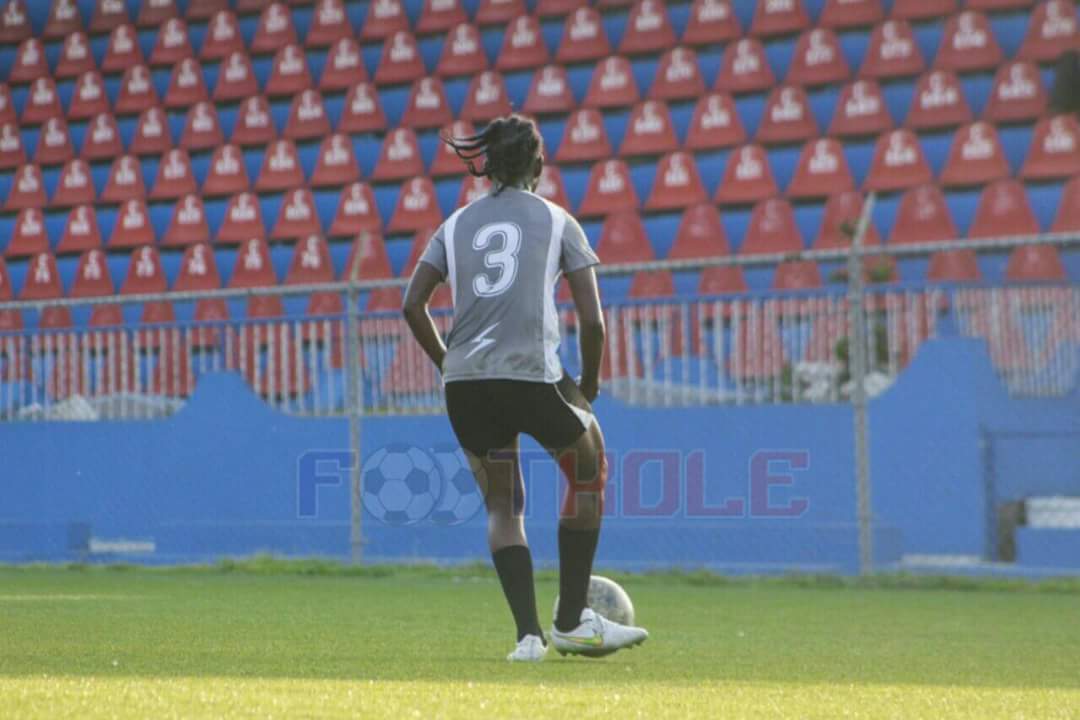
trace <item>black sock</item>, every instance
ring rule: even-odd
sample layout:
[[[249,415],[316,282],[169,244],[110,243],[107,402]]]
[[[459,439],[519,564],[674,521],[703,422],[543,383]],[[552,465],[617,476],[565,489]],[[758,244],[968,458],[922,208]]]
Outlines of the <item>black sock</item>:
[[[560,524],[558,531],[558,540],[560,560],[560,593],[558,613],[555,622],[555,627],[561,631],[569,631],[580,625],[580,616],[587,603],[587,594],[594,557],[600,532],[599,528],[586,530],[577,530],[568,528]]]
[[[519,642],[525,635],[532,634],[544,639],[544,634],[540,628],[536,604],[531,553],[527,546],[515,545],[499,549],[492,554],[494,564],[517,627],[517,638]]]

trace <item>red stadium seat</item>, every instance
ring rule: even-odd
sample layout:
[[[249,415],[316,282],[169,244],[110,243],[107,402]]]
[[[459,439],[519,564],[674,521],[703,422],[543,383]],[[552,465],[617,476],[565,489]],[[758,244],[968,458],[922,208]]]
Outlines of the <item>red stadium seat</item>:
[[[654,53],[676,45],[676,36],[668,16],[665,3],[654,0],[637,0],[630,11],[626,30],[619,45],[619,52],[627,54]]]
[[[388,232],[414,231],[422,228],[437,227],[443,220],[432,181],[424,176],[418,176],[404,183],[398,197],[396,207],[387,227]]]
[[[120,295],[165,293],[168,289],[158,250],[151,246],[143,246],[134,250],[131,254],[125,279],[120,289]],[[141,319],[141,323],[161,323],[170,322],[175,319],[172,303],[167,302],[154,302],[144,304]],[[155,333],[141,334],[141,341],[145,343],[154,339]],[[157,346],[158,342],[149,342],[153,346]]]
[[[158,66],[175,64],[186,58],[194,57],[194,52],[191,46],[186,23],[181,19],[173,17],[169,19],[159,28],[156,39],[150,58],[150,64]]]
[[[498,25],[507,24],[517,16],[524,14],[528,11],[524,0],[480,0],[475,17],[476,23],[480,25]]]
[[[558,167],[553,165],[545,165],[538,181],[536,193],[542,197],[568,210],[572,210]]]
[[[361,41],[384,40],[396,33],[409,30],[409,20],[402,2],[398,0],[377,0],[369,5],[366,18],[361,28],[360,37]]]
[[[168,247],[183,246],[200,243],[209,242],[210,238],[210,232],[205,211],[201,197],[196,194],[188,194],[177,200],[174,206],[171,221],[161,241],[162,245]]]
[[[367,81],[368,75],[361,54],[360,48],[354,37],[346,36],[336,41],[329,49],[326,63],[319,81],[319,89],[326,91],[344,90],[357,83]]]
[[[229,288],[247,288],[272,287],[279,284],[271,262],[268,245],[263,238],[250,238],[243,243],[237,256],[233,272],[229,284]],[[262,296],[251,296],[248,302],[247,317],[276,317],[284,314],[280,296]]]
[[[352,86],[346,95],[343,113],[337,128],[338,131],[354,133],[378,131],[385,130],[389,125],[380,103],[378,95],[373,85],[367,82],[361,82]]]
[[[185,108],[200,101],[205,101],[210,99],[201,66],[194,58],[186,58],[174,66],[164,101],[165,106],[169,108]]]
[[[1064,52],[1076,46],[1078,34],[1074,4],[1067,0],[1049,0],[1036,6],[1029,19],[1027,32],[1018,53],[1018,58],[1038,62],[1053,62]]]
[[[650,210],[677,209],[708,201],[708,196],[702,184],[693,154],[681,151],[665,154],[658,163],[656,175],[650,194],[645,204],[645,208]]]
[[[190,20],[209,20],[222,11],[227,9],[229,5],[229,0],[192,0],[188,3],[185,17]]]
[[[1058,115],[1053,117],[1044,117],[1036,125],[1021,173],[1022,178],[1030,180],[1064,178],[1080,172],[1080,125],[1074,116]]]
[[[428,173],[434,177],[453,175],[461,175],[467,171],[465,164],[457,155],[449,144],[440,142],[430,169]],[[439,133],[440,137],[465,138],[475,135],[475,127],[468,121],[458,120],[442,128]]]
[[[1052,245],[1023,245],[1014,248],[1010,254],[1006,269],[1006,280],[1016,282],[1068,282],[1068,277],[1056,247]]]
[[[1029,203],[1024,187],[1019,181],[1007,179],[997,181],[987,186],[981,193],[974,220],[968,231],[968,236],[972,238],[981,238],[1020,235],[1034,235],[1040,232],[1039,224]]]
[[[503,42],[495,64],[496,69],[502,72],[534,68],[546,64],[549,60],[549,53],[544,41],[539,21],[535,16],[521,15],[512,21],[503,37]]]
[[[893,121],[886,107],[880,86],[873,80],[859,80],[843,87],[839,96],[829,130],[830,134],[841,137],[876,135],[892,129]]]
[[[374,83],[379,84],[397,84],[410,82],[424,76],[426,72],[415,38],[406,30],[399,30],[390,35],[383,44],[382,54],[374,75]],[[371,7],[376,7],[380,3],[373,3]]]
[[[178,16],[178,11],[174,0],[161,0],[158,2],[146,2],[141,4],[136,21],[139,28],[155,28],[166,22],[167,20]]]
[[[780,198],[770,198],[755,204],[747,231],[739,251],[739,255],[801,252],[802,243],[790,203]]]
[[[841,142],[835,139],[818,139],[805,144],[801,153],[794,176],[787,190],[787,196],[794,198],[822,198],[854,189],[855,184],[846,160]]]
[[[1072,178],[1066,183],[1051,230],[1051,232],[1080,232],[1080,174]]]
[[[219,67],[217,80],[212,97],[217,101],[241,100],[259,94],[259,87],[252,64],[245,51],[241,49],[233,51],[223,59]]]
[[[5,122],[0,128],[0,168],[7,170],[15,168],[27,161],[26,155],[17,123],[11,122]]]
[[[340,187],[359,180],[360,175],[352,144],[348,136],[341,133],[336,133],[324,137],[320,145],[318,159],[310,183],[314,187]]]
[[[320,0],[312,15],[312,23],[305,39],[305,46],[310,47],[327,47],[339,40],[351,36],[352,30],[346,12],[343,0]]]
[[[198,191],[196,180],[187,151],[181,148],[172,148],[162,159],[158,166],[156,178],[149,199],[175,199]]]
[[[74,157],[74,151],[69,135],[68,124],[61,118],[55,117],[49,119],[42,127],[34,159],[37,164],[43,166],[63,164]]]
[[[655,271],[638,271],[633,274],[629,291],[629,297],[635,299],[673,298],[675,294],[673,277],[670,271],[662,270]],[[638,310],[645,310],[643,307]]]
[[[424,174],[424,168],[416,133],[409,127],[398,127],[387,134],[382,144],[379,157],[372,175],[373,180],[381,180],[402,179]]]
[[[489,70],[473,76],[468,88],[464,105],[460,113],[460,118],[476,122],[487,121],[511,113],[511,107],[502,76],[497,72]]]
[[[226,7],[215,12],[206,27],[206,32],[200,52],[200,59],[205,61],[214,60],[223,60],[235,52],[245,52],[245,46],[236,15]]]
[[[20,210],[24,208],[44,208],[47,203],[43,178],[40,170],[36,165],[26,164],[21,166],[15,171],[4,209],[8,211]]]
[[[892,9],[892,17],[921,20],[943,17],[957,11],[957,0],[895,0]]]
[[[425,0],[417,25],[417,33],[443,33],[460,24],[468,21],[468,16],[461,0],[452,0],[448,2],[441,0]]]
[[[115,113],[120,114],[141,113],[149,108],[159,106],[159,100],[148,69],[144,64],[129,66],[124,72],[115,106]]]
[[[649,96],[654,99],[672,100],[683,99],[696,99],[705,93],[706,85],[699,68],[697,55],[692,49],[684,47],[676,47],[663,54],[660,59],[655,78],[649,92]]]
[[[297,37],[290,11],[282,2],[275,2],[265,7],[262,13],[250,46],[251,52],[256,54],[273,53],[285,46],[297,43]],[[239,13],[241,8],[236,8]]]
[[[220,146],[224,141],[224,136],[214,104],[204,101],[195,104],[188,111],[185,125],[180,138],[180,147],[189,150],[204,150]]]
[[[220,289],[221,281],[217,267],[214,253],[207,244],[195,244],[187,247],[184,252],[178,277],[172,289],[178,292],[202,291]],[[227,320],[229,316],[228,306],[223,298],[206,298],[196,301],[194,319],[198,322]]]
[[[753,17],[749,31],[752,36],[763,36],[782,35],[800,32],[811,25],[810,18],[801,0],[784,0],[780,2],[772,2],[756,3]]]
[[[145,203],[142,199],[130,199],[123,203],[119,210],[108,244],[109,249],[119,248],[137,247],[154,243],[156,239]]]
[[[734,150],[728,157],[723,178],[719,186],[715,199],[719,204],[748,204],[776,195],[779,191],[766,154],[761,145],[749,144]]]
[[[321,234],[322,230],[311,191],[305,188],[297,188],[286,194],[281,204],[271,237],[273,239],[292,239]]]
[[[568,15],[578,8],[587,4],[587,0],[538,0],[535,11],[541,17],[561,16]]]
[[[0,16],[0,42],[7,43],[17,43],[32,35],[33,31],[27,11],[26,0],[9,0]]]
[[[869,173],[864,184],[866,190],[899,190],[930,182],[932,178],[932,172],[924,154],[922,147],[914,133],[907,129],[898,129],[880,136],[877,140]]]
[[[641,220],[635,211],[619,211],[608,215],[603,224],[596,251],[601,261],[606,264],[613,263],[646,262],[654,259],[654,253]]]
[[[630,114],[625,137],[620,146],[619,154],[624,157],[636,155],[655,155],[676,150],[679,145],[667,105],[664,101],[650,100],[635,105]]]
[[[437,74],[444,77],[470,75],[481,72],[488,69],[488,59],[482,47],[480,32],[475,26],[467,23],[461,23],[448,32],[436,69]]]
[[[293,96],[288,119],[282,134],[286,138],[297,140],[319,138],[330,133],[331,129],[329,118],[324,106],[322,95],[316,90],[309,88]]]
[[[1016,60],[1002,64],[995,75],[993,88],[983,117],[992,122],[1012,122],[1037,119],[1045,113],[1048,102],[1047,94],[1042,82],[1038,68],[1032,61]]]
[[[53,0],[48,18],[44,28],[43,37],[49,39],[59,39],[85,27],[84,23],[75,0]]]
[[[5,83],[0,83],[0,123],[17,123],[17,117],[9,86]]]
[[[68,117],[74,119],[87,119],[101,113],[111,111],[102,76],[95,70],[89,70],[79,76],[75,85],[68,111]]]
[[[142,112],[139,118],[129,152],[135,155],[143,156],[147,155],[162,156],[172,148],[171,137],[167,118],[163,110],[157,106],[151,106]]]
[[[618,56],[611,56],[595,67],[582,105],[590,107],[630,107],[641,98],[629,59]]]
[[[844,57],[837,35],[829,29],[820,27],[805,31],[801,34],[797,43],[793,60],[785,81],[797,85],[821,85],[845,81],[851,76],[851,71]]]
[[[823,27],[838,29],[842,29],[871,26],[881,21],[884,17],[884,11],[883,4],[878,0],[825,0],[824,6],[817,22]]]
[[[1011,174],[995,127],[987,122],[980,121],[961,128],[954,137],[947,160],[941,175],[941,183],[946,186],[962,186],[979,185],[1007,177]]]
[[[278,139],[269,145],[264,156],[259,175],[255,185],[256,191],[264,191],[287,190],[304,185],[305,179],[295,145],[290,139]]]
[[[950,17],[946,23],[942,40],[935,59],[936,67],[962,72],[995,69],[1003,61],[1003,54],[986,15],[974,10],[966,10],[962,13]]]
[[[80,205],[70,211],[65,226],[64,232],[56,249],[57,254],[82,251],[101,247],[101,236],[96,212],[93,205]]]
[[[733,98],[728,93],[712,92],[702,96],[695,105],[685,145],[689,150],[701,150],[728,147],[744,143],[748,137],[736,108]]]
[[[116,290],[111,278],[104,252],[97,248],[87,250],[80,256],[69,296],[77,298],[105,297],[115,295]],[[122,307],[118,304],[94,305],[89,322],[91,326],[118,326],[123,324]]]
[[[58,78],[67,78],[76,77],[88,71],[97,69],[95,60],[91,52],[88,38],[84,31],[79,30],[65,37],[62,45],[60,57],[53,75]]]
[[[144,64],[145,60],[139,43],[136,29],[131,24],[123,23],[112,29],[107,47],[101,63],[101,70],[106,73],[120,72]]]
[[[50,75],[49,67],[41,39],[36,37],[28,37],[19,46],[12,67],[7,78],[9,82],[16,83],[31,82]]]
[[[490,180],[485,177],[468,175],[463,178],[455,207],[460,208],[482,197],[490,192],[493,186]]]
[[[246,191],[233,196],[229,201],[226,208],[225,216],[217,234],[216,241],[226,243],[239,243],[251,237],[263,237],[266,232],[266,226],[262,213],[261,206],[256,196],[252,193]]]
[[[894,225],[888,238],[889,244],[916,244],[952,240],[959,236],[943,194],[936,185],[924,185],[906,191],[901,197]]]
[[[818,131],[806,92],[800,87],[788,85],[775,87],[770,93],[765,107],[765,111],[755,139],[764,143],[788,143],[808,140],[818,135]]]
[[[957,250],[938,251],[931,254],[927,276],[927,281],[931,283],[970,283],[979,282],[982,278],[978,265],[975,251],[970,249],[961,249]]]
[[[23,321],[21,313],[15,310],[0,310],[0,331],[17,331],[23,329]],[[0,256],[0,301],[6,302],[13,299],[12,285],[6,263]],[[5,343],[8,356],[14,355],[10,347],[14,341],[9,337]]]
[[[18,300],[42,300],[57,299],[64,296],[55,259],[50,253],[44,252],[31,257],[23,287],[19,295]],[[69,328],[72,324],[70,311],[65,307],[53,307],[42,310],[39,326],[43,328]]]
[[[5,251],[5,255],[9,257],[28,256],[49,251],[49,240],[45,230],[43,212],[38,208],[25,208],[20,210],[14,224],[12,234]],[[0,280],[7,279],[5,274]]]
[[[599,11],[586,5],[574,9],[572,14],[564,20],[563,34],[555,56],[556,61],[564,64],[577,62],[596,61],[610,54],[612,50],[604,29]]]
[[[334,218],[327,234],[335,237],[352,236],[365,231],[380,232],[383,223],[370,186],[362,182],[354,182],[341,191]]]
[[[63,117],[63,112],[55,83],[50,77],[40,77],[32,83],[20,122],[26,125],[34,125],[43,123],[53,117]]]
[[[631,180],[628,167],[624,161],[615,159],[594,164],[591,169],[584,198],[577,212],[582,217],[605,215],[623,210],[636,210],[641,204]]]
[[[933,129],[955,127],[972,121],[973,115],[964,95],[959,79],[952,71],[937,69],[922,75],[916,85],[911,107],[905,121],[905,126],[916,129]]]
[[[776,290],[798,290],[817,289],[822,287],[822,279],[817,263],[805,260],[789,261],[780,262],[776,268],[772,288]]]
[[[861,77],[878,79],[918,75],[925,69],[925,63],[911,27],[905,19],[890,19],[876,26],[871,34],[870,43],[860,70]]]
[[[302,285],[334,282],[334,272],[326,240],[319,235],[313,234],[295,243],[294,250],[284,285]],[[340,314],[345,310],[340,294],[332,292],[317,292],[310,295],[307,310],[308,315],[325,315]]]
[[[569,113],[578,105],[571,90],[566,70],[562,65],[547,65],[533,74],[528,95],[523,107],[524,112],[532,114],[563,113]]]
[[[453,114],[442,81],[437,77],[425,77],[414,82],[410,94],[401,123],[414,128],[437,128],[453,122]]]
[[[691,45],[711,45],[735,40],[743,35],[737,16],[733,10],[731,0],[694,0],[691,6],[689,21],[681,39],[683,43]]]
[[[124,150],[118,126],[114,117],[108,113],[103,113],[94,117],[86,129],[80,157],[85,160],[104,160],[123,154]]]
[[[215,196],[232,195],[249,189],[250,182],[240,149],[237,145],[227,144],[216,148],[210,161],[210,169],[202,188],[202,194],[208,196]]]
[[[830,195],[825,204],[822,223],[811,247],[815,250],[828,250],[849,248],[852,244],[852,238],[848,231],[854,229],[858,222],[863,208],[864,199],[861,193],[851,190]],[[864,247],[881,245],[881,238],[873,222],[870,222],[862,241]]]
[[[276,52],[265,89],[266,96],[291,96],[313,87],[313,81],[308,66],[306,52],[297,44],[287,44]]]
[[[717,209],[710,203],[702,203],[688,208],[683,212],[673,245],[667,257],[671,260],[705,258],[730,254],[730,246]]]
[[[734,265],[729,266],[710,266],[703,269],[699,282],[698,294],[704,296],[717,295],[740,294],[747,292],[748,286],[741,266]]]
[[[125,3],[111,0],[96,0],[89,28],[90,32],[99,33],[111,31],[117,26],[130,21],[127,8]]]
[[[764,46],[756,38],[742,38],[736,42],[729,44],[724,52],[721,68],[716,80],[715,89],[733,93],[759,92],[772,88],[777,82],[764,51]]]
[[[375,232],[362,231],[358,234],[351,246],[348,260],[339,280],[348,281],[355,271],[356,278],[360,280],[383,279],[394,277],[392,271],[384,240]]]
[[[554,160],[562,163],[604,159],[612,156],[612,148],[607,136],[602,116],[598,110],[589,108],[581,108],[571,114],[564,127],[563,136]]]
[[[53,207],[67,207],[86,204],[92,204],[95,200],[95,189],[92,181],[90,168],[86,161],[79,159],[74,159],[65,165],[60,174],[60,178],[51,203]]]

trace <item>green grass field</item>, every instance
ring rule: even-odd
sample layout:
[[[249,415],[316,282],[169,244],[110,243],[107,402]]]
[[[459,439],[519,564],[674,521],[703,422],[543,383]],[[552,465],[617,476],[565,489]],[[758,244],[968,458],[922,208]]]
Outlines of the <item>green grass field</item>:
[[[322,566],[286,566],[272,572],[256,564],[242,568],[151,570],[122,569],[0,568],[0,718],[111,717],[576,718],[802,717],[973,718],[1080,718],[1080,592],[1074,584],[1020,588],[1012,585],[919,589],[888,581],[871,587],[829,581],[731,582],[699,576],[618,577],[635,600],[639,621],[653,632],[644,647],[599,660],[559,658],[555,653],[538,666],[509,665],[504,659],[512,644],[512,624],[493,576],[477,570],[366,569],[359,573],[302,574]],[[548,573],[538,581],[542,616],[547,618],[557,586]]]

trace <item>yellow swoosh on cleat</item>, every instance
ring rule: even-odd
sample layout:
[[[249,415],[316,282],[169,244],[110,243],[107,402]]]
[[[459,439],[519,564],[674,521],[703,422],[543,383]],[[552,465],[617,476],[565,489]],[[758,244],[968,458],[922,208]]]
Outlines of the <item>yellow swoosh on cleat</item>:
[[[603,644],[603,635],[596,635],[586,638],[582,638],[571,636],[562,636],[562,639],[580,645],[592,647],[601,647]]]

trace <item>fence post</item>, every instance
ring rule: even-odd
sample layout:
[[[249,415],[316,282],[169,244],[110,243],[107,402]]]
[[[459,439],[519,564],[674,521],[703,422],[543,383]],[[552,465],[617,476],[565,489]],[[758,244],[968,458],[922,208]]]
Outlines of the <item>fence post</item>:
[[[852,236],[852,249],[848,259],[848,283],[850,340],[849,345],[849,360],[853,386],[851,400],[853,408],[857,514],[859,549],[859,570],[861,576],[873,572],[871,485],[869,459],[869,422],[865,384],[867,373],[867,332],[864,296],[865,292],[863,273],[863,240],[868,228],[876,196],[872,192],[867,198]]]
[[[348,386],[346,407],[349,420],[350,449],[353,459],[350,469],[351,490],[350,497],[350,555],[352,563],[358,564],[362,561],[363,549],[362,524],[362,497],[361,418],[363,400],[360,367],[359,313],[358,309],[359,293],[356,284],[358,279],[361,253],[358,252],[349,273],[349,285],[346,295],[347,306],[346,315],[346,381]]]

